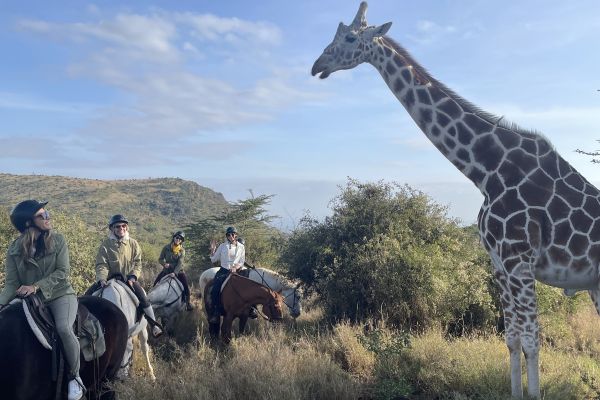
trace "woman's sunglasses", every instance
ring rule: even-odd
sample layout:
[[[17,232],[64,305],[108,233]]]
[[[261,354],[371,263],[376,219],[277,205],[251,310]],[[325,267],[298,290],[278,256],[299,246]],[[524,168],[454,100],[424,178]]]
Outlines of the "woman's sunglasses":
[[[45,220],[50,220],[50,215],[48,211],[46,210],[45,209],[42,213],[35,215],[35,217],[33,218]]]

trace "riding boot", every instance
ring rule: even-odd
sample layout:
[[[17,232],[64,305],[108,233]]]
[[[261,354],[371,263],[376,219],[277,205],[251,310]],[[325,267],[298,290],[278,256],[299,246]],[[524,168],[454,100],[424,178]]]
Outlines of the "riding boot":
[[[68,382],[68,400],[78,400],[82,398],[84,393],[86,390],[84,385],[80,377],[78,375]]]
[[[145,308],[144,309],[145,314],[149,317],[154,321],[156,321],[156,320],[152,306],[149,306]],[[152,328],[152,333],[154,337],[158,337],[162,334],[162,330],[158,325],[154,325]]]

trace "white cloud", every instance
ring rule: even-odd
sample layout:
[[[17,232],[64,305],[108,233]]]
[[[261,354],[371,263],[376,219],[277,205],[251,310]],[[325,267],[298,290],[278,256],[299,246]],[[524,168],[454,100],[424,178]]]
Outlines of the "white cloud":
[[[81,45],[75,59],[66,69],[71,77],[96,81],[120,94],[118,102],[97,109],[95,115],[81,131],[87,139],[79,144],[89,150],[108,151],[116,140],[132,154],[142,154],[138,162],[151,162],[153,147],[163,146],[168,152],[170,140],[175,137],[180,144],[191,138],[217,133],[222,130],[270,120],[282,109],[295,103],[308,101],[314,97],[297,81],[294,72],[274,63],[268,50],[282,43],[281,29],[270,23],[247,21],[237,18],[222,18],[211,14],[177,13],[155,10],[150,14],[121,13],[99,21],[68,23],[51,23],[40,20],[20,20],[19,28],[68,45]],[[236,74],[228,75],[224,71],[210,74],[211,68],[217,68],[228,57],[233,61],[231,71],[235,71],[241,60],[253,60],[256,76],[241,81]],[[191,146],[186,150],[187,154],[207,154],[198,147]],[[10,104],[7,96],[0,95],[0,106]],[[93,18],[99,18],[100,13],[96,8]],[[264,63],[256,57],[267,57]]]

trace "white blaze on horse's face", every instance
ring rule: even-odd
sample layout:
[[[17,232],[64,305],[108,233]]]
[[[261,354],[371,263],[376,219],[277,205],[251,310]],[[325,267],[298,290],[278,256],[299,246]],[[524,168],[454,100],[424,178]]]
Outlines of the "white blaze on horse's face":
[[[366,2],[362,2],[356,15],[352,23],[348,27],[340,22],[332,43],[327,46],[322,54],[315,62],[312,68],[312,76],[320,73],[319,77],[324,80],[334,71],[353,68],[361,63],[366,61],[369,57],[374,55],[374,41],[385,34],[391,26],[391,21],[378,27],[372,26],[367,26],[366,17],[366,12],[367,6]]]

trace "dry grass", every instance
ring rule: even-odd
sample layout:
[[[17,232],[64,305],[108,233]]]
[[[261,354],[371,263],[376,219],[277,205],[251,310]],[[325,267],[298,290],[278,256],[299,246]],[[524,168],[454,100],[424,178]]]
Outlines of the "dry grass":
[[[324,323],[320,309],[308,307],[294,326],[289,319],[285,324],[274,325],[261,321],[250,321],[250,335],[235,338],[229,347],[211,346],[206,334],[206,320],[201,309],[183,313],[177,323],[175,336],[153,340],[156,383],[149,382],[141,360],[135,357],[133,375],[127,381],[116,384],[120,399],[266,399],[480,399],[502,400],[510,398],[510,378],[508,368],[508,352],[502,338],[494,335],[449,340],[437,329],[421,335],[409,336],[386,326],[385,322],[358,325],[345,322],[331,327]],[[540,357],[542,399],[591,399],[600,398],[600,365],[598,361],[599,320],[592,310],[587,309],[570,318],[569,328],[573,335],[565,335],[563,341],[545,341]],[[546,334],[558,335],[560,331],[546,326]]]

